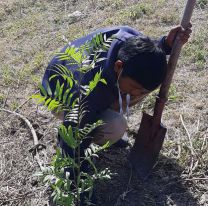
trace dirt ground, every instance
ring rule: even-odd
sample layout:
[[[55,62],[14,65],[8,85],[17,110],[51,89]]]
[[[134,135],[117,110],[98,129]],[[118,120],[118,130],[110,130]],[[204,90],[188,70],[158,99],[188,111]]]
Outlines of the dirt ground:
[[[128,25],[136,28],[145,34],[155,38],[166,35],[170,28],[179,24],[185,2],[181,0],[172,1],[168,0],[104,0],[44,0],[0,0],[0,7],[0,138],[0,206],[39,206],[48,205],[49,190],[32,175],[39,170],[38,160],[32,156],[31,149],[34,143],[31,131],[25,122],[24,117],[28,119],[34,128],[40,143],[47,147],[39,151],[41,163],[46,165],[50,163],[51,158],[55,151],[57,128],[60,123],[49,113],[28,98],[36,92],[47,65],[54,53],[65,45],[64,39],[72,40],[100,27],[116,25]],[[169,97],[163,116],[163,122],[168,129],[165,141],[158,163],[147,181],[142,182],[136,175],[127,159],[130,148],[122,149],[112,147],[106,151],[101,153],[97,164],[98,168],[109,167],[113,174],[111,180],[104,182],[97,182],[95,186],[99,206],[197,206],[208,206],[208,93],[207,89],[208,81],[208,0],[198,0],[192,19],[193,33],[189,43],[183,49],[174,78]],[[128,133],[132,146],[134,141],[133,137],[139,127],[142,110],[152,113],[156,93],[153,93],[140,104],[131,109]],[[16,112],[12,115],[9,111]],[[16,115],[21,113],[21,117]]]

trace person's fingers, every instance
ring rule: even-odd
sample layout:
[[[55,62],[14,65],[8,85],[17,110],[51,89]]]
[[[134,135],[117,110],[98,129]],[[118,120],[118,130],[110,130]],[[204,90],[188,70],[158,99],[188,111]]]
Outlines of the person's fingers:
[[[179,36],[181,39],[185,38],[189,38],[190,37],[190,33],[180,33]]]
[[[192,28],[191,30],[192,25],[193,24],[189,23],[187,28],[185,29],[181,28],[183,27],[181,26],[180,25],[171,29],[171,32],[178,32],[187,31],[192,32]]]
[[[183,31],[192,32],[192,29],[188,27],[188,28]]]
[[[185,29],[187,30],[181,30],[180,33],[183,34],[191,34],[192,33],[192,29],[190,28]]]
[[[188,41],[190,37],[190,35],[188,34],[184,35],[179,35],[179,39],[184,45],[187,41],[188,43]]]
[[[193,31],[189,28],[190,29],[185,30],[186,33],[191,34],[192,32]]]
[[[186,37],[190,37],[191,33],[187,32],[184,32],[179,34],[180,38]]]
[[[192,27],[192,23],[190,22],[189,21],[188,27],[191,28]]]
[[[192,24],[189,22],[186,28],[187,29],[183,28],[183,30],[184,30],[192,28]]]
[[[171,32],[175,32],[182,31],[183,29],[181,25],[179,25],[177,26],[172,28],[171,31]],[[190,21],[186,29],[184,30],[187,30],[191,29],[192,25]]]
[[[172,38],[173,35],[173,38],[175,34],[181,31],[182,31],[182,27],[181,26],[177,26],[173,28],[172,28],[169,33],[169,34]]]
[[[183,28],[179,25],[180,26],[177,26],[171,29],[171,32],[175,33],[181,31],[182,29]]]
[[[187,28],[191,28],[192,27],[192,23],[190,21],[189,24],[188,23]]]
[[[186,38],[188,42],[189,37],[190,39],[191,33],[187,32],[183,32],[182,34],[181,32],[179,36],[181,40],[185,40],[184,39],[186,40]]]
[[[188,41],[189,37],[184,37],[180,39],[183,41]]]
[[[183,39],[180,41],[184,44],[188,42],[188,39]]]

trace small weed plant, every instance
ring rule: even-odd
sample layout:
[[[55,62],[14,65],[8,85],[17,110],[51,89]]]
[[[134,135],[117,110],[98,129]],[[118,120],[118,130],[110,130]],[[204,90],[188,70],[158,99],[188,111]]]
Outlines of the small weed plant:
[[[205,8],[208,4],[208,0],[197,0],[197,6],[202,9],[206,9]]]
[[[193,35],[191,44],[189,44],[185,46],[183,51],[184,59],[186,61],[182,62],[186,64],[186,62],[190,61],[196,65],[196,68],[201,69],[201,70],[207,68],[207,63],[208,49],[206,46],[205,41],[206,43],[208,39],[207,34],[207,30],[208,26],[207,25],[203,25],[203,28],[201,28],[195,31],[195,34]]]
[[[140,18],[144,15],[148,16],[153,13],[153,9],[151,5],[152,4],[144,3],[140,3],[130,9],[129,13],[127,15],[130,19],[135,20]]]
[[[101,69],[96,73],[91,81],[87,84],[83,84],[83,80],[86,74],[94,69],[98,63],[104,60],[103,54],[107,51],[113,39],[101,34],[98,34],[92,38],[92,40],[87,42],[78,48],[70,44],[65,51],[57,54],[57,59],[67,61],[68,65],[73,67],[76,66],[76,70],[79,74],[77,78],[77,73],[69,70],[61,64],[57,64],[51,69],[54,73],[50,78],[46,88],[40,85],[40,94],[33,95],[32,98],[36,99],[38,104],[43,104],[50,111],[59,113],[60,112],[65,112],[65,118],[64,122],[69,122],[69,126],[65,126],[64,123],[60,125],[58,131],[59,135],[74,153],[73,157],[67,155],[59,148],[57,149],[50,166],[44,167],[36,175],[40,176],[44,183],[50,186],[53,191],[52,195],[53,200],[57,205],[72,206],[79,206],[83,194],[88,194],[85,200],[90,206],[90,197],[92,194],[93,185],[95,180],[110,178],[110,170],[107,168],[99,172],[92,160],[93,157],[96,157],[98,152],[108,147],[110,143],[107,143],[101,147],[96,145],[92,144],[85,150],[85,155],[84,157],[80,155],[80,145],[90,134],[95,128],[103,124],[104,123],[100,120],[92,124],[88,124],[81,126],[82,119],[88,113],[86,104],[87,98],[94,89],[96,88],[97,84],[108,84],[102,77],[102,73]],[[90,174],[86,173],[81,170],[82,165],[87,162],[88,162],[91,167]],[[55,80],[56,84],[55,91],[53,91],[49,83]]]
[[[141,103],[140,106],[142,111],[150,110],[154,109],[155,101],[157,96],[159,92],[159,89],[158,89],[154,91],[145,98],[144,99]],[[175,85],[173,83],[170,87],[168,95],[168,103],[175,103],[181,100],[181,98],[177,93],[177,89]]]

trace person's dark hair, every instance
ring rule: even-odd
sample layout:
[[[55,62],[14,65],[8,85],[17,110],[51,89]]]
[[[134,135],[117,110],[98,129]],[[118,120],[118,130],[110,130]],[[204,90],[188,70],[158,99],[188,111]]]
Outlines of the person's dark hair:
[[[167,63],[166,56],[163,50],[152,40],[148,37],[144,36],[140,37],[136,36],[130,38],[125,41],[119,50],[117,60],[121,60],[123,63],[123,67],[122,76],[127,76],[131,78],[143,86],[146,90],[152,91],[158,87],[163,81],[166,74],[167,67]]]

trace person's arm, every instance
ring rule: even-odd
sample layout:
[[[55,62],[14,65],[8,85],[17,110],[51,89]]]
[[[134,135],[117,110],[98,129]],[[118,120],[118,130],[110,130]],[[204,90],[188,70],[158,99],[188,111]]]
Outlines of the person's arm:
[[[161,49],[162,47],[162,50],[167,54],[165,55],[170,55],[172,47],[169,46],[166,42],[167,36],[162,36],[158,41],[158,45]]]

